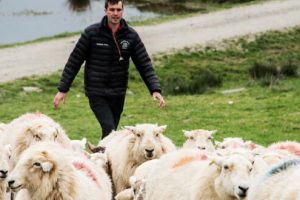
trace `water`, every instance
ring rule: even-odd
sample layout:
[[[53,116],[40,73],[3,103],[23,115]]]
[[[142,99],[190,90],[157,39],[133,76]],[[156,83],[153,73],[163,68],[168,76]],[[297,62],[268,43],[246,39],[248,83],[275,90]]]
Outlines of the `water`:
[[[66,32],[75,32],[80,31],[89,25],[100,21],[104,14],[104,0],[81,0],[85,5],[79,7],[74,4],[74,0],[0,0],[0,44],[10,44],[18,42],[24,42],[43,37],[51,36]],[[127,21],[142,20],[156,17],[159,15],[152,12],[143,11],[143,13],[133,5],[129,5],[125,4],[124,17]]]

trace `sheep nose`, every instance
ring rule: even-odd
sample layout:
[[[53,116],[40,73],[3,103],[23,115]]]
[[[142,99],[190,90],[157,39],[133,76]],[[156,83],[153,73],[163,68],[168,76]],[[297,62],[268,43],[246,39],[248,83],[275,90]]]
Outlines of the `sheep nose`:
[[[144,150],[148,153],[146,154],[152,154],[154,150],[155,149],[146,149]]]
[[[240,188],[241,193],[237,194],[241,197],[246,197],[248,189],[250,188],[248,187],[238,186],[239,190]]]
[[[198,146],[198,149],[203,150],[205,150],[207,148],[205,147]]]
[[[0,170],[0,173],[4,175],[5,175],[9,172],[6,170]]]
[[[6,170],[7,171],[1,170],[0,171],[0,178],[6,178],[7,176],[8,171]]]
[[[12,180],[8,181],[9,188],[10,187],[16,182],[13,180]]]

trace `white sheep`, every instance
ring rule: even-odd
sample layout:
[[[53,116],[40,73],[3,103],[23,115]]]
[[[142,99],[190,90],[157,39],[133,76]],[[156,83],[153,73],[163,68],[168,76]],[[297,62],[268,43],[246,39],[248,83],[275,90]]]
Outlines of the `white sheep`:
[[[300,144],[299,142],[291,141],[283,141],[279,142],[273,143],[267,147],[270,149],[275,150],[284,150],[288,151],[293,154],[300,157]]]
[[[241,138],[237,137],[226,137],[228,138],[224,138],[222,142],[216,142],[216,149],[229,149],[242,148],[251,150],[258,149],[262,149],[266,148],[261,145],[255,143],[250,140],[245,141]]]
[[[148,160],[159,158],[162,154],[167,153],[176,149],[176,146],[172,142],[172,141],[162,134],[165,130],[167,126],[159,126],[155,124],[138,124],[135,126],[127,126],[122,130],[113,132],[103,140],[99,142],[98,146],[103,146],[106,148],[106,152],[108,156],[109,164],[111,168],[111,174],[114,187],[116,194],[129,187],[130,188],[129,177],[132,176],[136,168],[143,163]]]
[[[236,200],[245,198],[250,184],[250,173],[252,166],[251,162],[241,154],[233,154],[221,157],[215,156],[207,158],[204,156],[195,152],[188,152],[180,152],[171,153],[164,156],[160,159],[156,166],[157,166],[149,176],[146,182],[146,195],[145,200],[164,200],[168,199],[185,200]],[[176,160],[176,153],[179,157]],[[165,162],[166,159],[169,162]]]
[[[135,171],[133,176],[130,177],[129,182],[130,180],[130,185],[131,187],[122,191],[118,193],[115,197],[116,200],[142,200],[145,196],[145,183],[148,177],[148,175],[152,173],[152,171],[155,167],[158,161],[158,159],[154,159],[145,162],[138,166]]]
[[[104,169],[105,172],[109,173],[109,168],[107,155],[104,153],[102,153],[98,152],[100,153],[95,153],[89,154],[89,159],[99,167],[99,168]]]
[[[6,196],[7,184],[6,178],[7,178],[9,171],[9,166],[11,154],[11,150],[10,145],[1,146],[0,144],[0,199],[3,200],[4,200]]]
[[[16,166],[10,174],[8,178],[8,184],[11,190],[18,191],[21,189],[26,189],[31,200],[49,199],[62,200],[112,200],[112,195],[111,182],[108,176],[105,172],[100,170],[89,160],[83,157],[79,157],[68,150],[53,142],[41,142],[31,146],[23,152]]]
[[[267,149],[267,148],[263,150],[258,151],[260,152],[254,154],[253,165],[252,176],[255,177],[266,171],[269,167],[286,159],[291,159],[296,156],[287,151],[281,150],[275,150]]]
[[[215,150],[213,136],[217,131],[215,130],[210,131],[210,130],[197,129],[197,130],[188,131],[184,130],[183,131],[184,135],[186,138],[186,140],[184,144],[183,143],[183,148],[199,148],[197,149],[209,151],[211,152]]]
[[[226,137],[228,138],[224,138],[222,142],[217,142],[216,144],[216,148],[219,149],[223,149],[240,148],[245,148],[247,147],[243,139],[241,138],[235,137],[231,138],[233,137]]]
[[[0,121],[0,134],[3,134],[2,133],[5,129],[7,125],[8,124],[1,123]],[[0,136],[1,138],[1,135]]]
[[[71,144],[70,140],[61,126],[49,117],[45,115],[25,114],[14,120],[8,124],[2,134],[1,143],[4,144],[10,144],[12,148],[12,154],[13,166],[15,165],[20,156],[23,151],[31,145],[43,141],[54,141],[59,143],[66,148],[71,149]]]
[[[73,151],[81,153],[84,153],[86,148],[87,140],[85,137],[80,140],[72,140],[70,141]]]
[[[300,200],[300,159],[293,159],[291,160],[286,160],[279,163],[273,166],[263,174],[256,179],[250,187],[248,199],[251,200]]]
[[[134,193],[132,188],[128,188],[118,193],[114,198],[116,200],[133,200],[134,198]]]

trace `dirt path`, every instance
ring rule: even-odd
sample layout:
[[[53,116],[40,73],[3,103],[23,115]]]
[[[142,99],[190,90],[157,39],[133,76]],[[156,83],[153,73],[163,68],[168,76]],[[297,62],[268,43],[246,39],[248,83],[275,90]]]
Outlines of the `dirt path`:
[[[207,14],[153,26],[137,27],[136,28],[151,55],[152,54],[169,51],[173,49],[181,49],[185,47],[192,47],[196,45],[204,45],[209,42],[216,41],[249,34],[253,34],[270,30],[278,30],[300,25],[300,0],[279,0],[268,2],[258,5],[245,6]],[[66,61],[79,36],[73,37],[60,39],[12,48],[0,49],[0,82],[5,82],[26,76],[44,74],[53,72],[63,68]]]

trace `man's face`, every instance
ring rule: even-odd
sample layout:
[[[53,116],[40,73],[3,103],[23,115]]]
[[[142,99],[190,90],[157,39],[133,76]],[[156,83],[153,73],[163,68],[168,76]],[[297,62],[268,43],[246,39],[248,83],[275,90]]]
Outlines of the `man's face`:
[[[105,8],[105,12],[106,14],[108,19],[108,23],[114,25],[119,24],[123,14],[123,5],[121,1],[117,2],[119,3],[113,5],[108,3],[108,6],[106,10]]]

